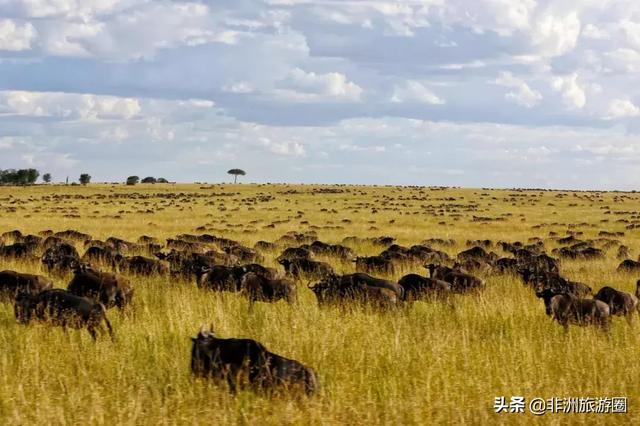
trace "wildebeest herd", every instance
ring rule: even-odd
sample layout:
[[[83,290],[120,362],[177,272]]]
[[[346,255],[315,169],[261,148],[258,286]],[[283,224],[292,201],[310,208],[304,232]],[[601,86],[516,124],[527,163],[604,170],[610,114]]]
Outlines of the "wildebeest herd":
[[[94,340],[105,331],[114,340],[117,335],[108,318],[108,310],[115,307],[125,313],[134,300],[136,277],[157,276],[165,280],[195,283],[198,288],[219,292],[234,292],[247,297],[250,307],[259,302],[282,302],[295,304],[301,291],[312,291],[320,306],[367,307],[375,311],[400,309],[417,301],[450,303],[453,295],[481,295],[486,287],[485,278],[496,274],[508,274],[518,278],[541,301],[546,313],[566,329],[569,324],[595,325],[608,332],[612,316],[624,316],[629,320],[640,311],[640,280],[636,284],[635,295],[605,285],[596,292],[588,285],[570,280],[561,273],[561,263],[567,259],[593,260],[604,256],[603,246],[617,245],[619,257],[626,258],[630,250],[609,236],[594,240],[581,240],[570,230],[566,236],[549,235],[549,241],[560,246],[548,252],[543,239],[534,237],[528,242],[479,240],[466,240],[466,248],[453,256],[437,248],[452,245],[448,240],[431,239],[409,246],[398,245],[393,237],[384,236],[369,238],[345,237],[341,243],[329,243],[319,240],[315,232],[289,232],[274,241],[260,241],[250,248],[235,240],[206,233],[182,234],[162,241],[146,235],[131,242],[114,237],[99,241],[88,234],[73,230],[57,232],[45,231],[33,235],[14,230],[0,234],[0,260],[40,263],[48,276],[29,274],[11,270],[0,271],[0,296],[3,301],[14,303],[15,319],[24,324],[37,320],[48,324],[88,330]],[[212,331],[201,328],[192,343],[191,368],[194,374],[226,383],[233,392],[241,385],[257,389],[295,388],[311,394],[319,389],[318,377],[312,368],[269,351],[261,343],[251,339],[222,339]],[[359,256],[353,246],[364,242],[380,249],[376,256]],[[640,262],[624,258],[617,269],[623,272],[640,271]],[[387,277],[415,265],[424,269],[422,274],[408,273],[396,281]],[[53,288],[54,280],[67,280],[66,288]],[[267,266],[265,259],[274,256],[279,268]]]

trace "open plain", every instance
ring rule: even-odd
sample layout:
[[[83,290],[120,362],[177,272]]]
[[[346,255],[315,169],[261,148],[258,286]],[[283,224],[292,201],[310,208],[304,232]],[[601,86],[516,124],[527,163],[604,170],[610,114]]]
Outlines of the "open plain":
[[[614,317],[608,334],[594,327],[570,327],[567,333],[545,314],[544,304],[517,275],[481,272],[487,288],[477,294],[455,295],[446,301],[409,301],[399,308],[383,311],[362,307],[319,306],[307,280],[297,280],[298,301],[294,304],[257,302],[250,311],[248,301],[240,294],[198,289],[194,281],[168,275],[129,276],[136,293],[131,307],[122,312],[112,309],[107,313],[115,332],[115,343],[104,337],[94,342],[87,332],[32,323],[26,326],[16,322],[11,302],[0,303],[0,424],[493,424],[580,423],[633,424],[640,421],[640,369],[638,365],[640,320]],[[278,242],[278,250],[258,250],[264,265],[283,270],[275,260],[283,249],[305,243],[280,238],[290,232],[336,245],[352,235],[362,239],[343,242],[360,256],[376,255],[386,248],[365,238],[391,236],[402,247],[423,243],[452,256],[475,245],[473,240],[490,240],[486,250],[510,258],[497,242],[543,242],[547,254],[564,245],[558,239],[571,236],[603,250],[604,256],[593,259],[560,259],[563,276],[590,285],[594,292],[606,284],[633,294],[639,273],[617,271],[619,245],[628,246],[630,259],[638,260],[640,242],[640,194],[628,193],[313,185],[94,185],[82,186],[0,187],[0,234],[13,230],[36,235],[44,231],[77,230],[101,241],[113,237],[135,242],[144,234],[163,242],[180,234],[224,236],[251,248],[259,241]],[[270,350],[305,363],[316,371],[322,388],[317,396],[265,396],[246,390],[232,396],[227,389],[190,374],[191,339],[204,323],[222,337],[247,337],[260,341]],[[539,418],[526,414],[494,414],[494,397],[516,395],[532,397],[628,397],[628,414],[547,414]],[[40,262],[2,258],[0,268],[50,275]],[[428,274],[420,263],[405,263],[390,272],[375,275],[395,281],[409,273]],[[355,263],[319,256],[339,273],[355,272]],[[56,287],[67,287],[71,274],[52,275]],[[81,255],[86,246],[74,243]]]

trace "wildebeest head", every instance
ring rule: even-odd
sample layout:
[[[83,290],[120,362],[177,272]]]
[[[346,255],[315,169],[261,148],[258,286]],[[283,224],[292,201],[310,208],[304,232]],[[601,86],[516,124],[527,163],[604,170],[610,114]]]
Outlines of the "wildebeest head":
[[[552,308],[551,301],[554,296],[558,295],[563,294],[554,290],[550,288],[546,288],[543,286],[538,286],[536,289],[536,297],[543,299],[545,306],[545,312],[549,317],[552,313]]]
[[[278,260],[278,263],[282,265],[285,269],[288,268],[291,263],[292,263],[290,259],[283,258]]]

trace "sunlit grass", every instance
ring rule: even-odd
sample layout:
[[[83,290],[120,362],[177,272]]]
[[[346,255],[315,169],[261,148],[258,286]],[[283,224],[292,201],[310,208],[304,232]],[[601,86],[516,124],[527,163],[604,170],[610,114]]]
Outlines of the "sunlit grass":
[[[592,328],[572,327],[568,333],[545,317],[543,305],[517,278],[506,276],[488,276],[486,291],[479,295],[457,296],[446,302],[419,302],[392,312],[333,307],[318,309],[313,293],[301,281],[298,304],[259,304],[252,310],[240,295],[199,290],[194,284],[155,277],[133,279],[136,290],[134,308],[123,314],[111,309],[108,314],[117,336],[114,344],[107,337],[94,343],[86,331],[16,324],[11,304],[0,304],[0,414],[1,424],[381,424],[583,423],[632,424],[638,421],[640,368],[636,361],[640,344],[638,318],[630,325],[616,317],[609,337]],[[614,194],[603,194],[603,202],[555,198],[556,192],[544,193],[537,206],[504,200],[511,191],[459,190],[439,191],[357,187],[349,194],[310,194],[311,187],[231,185],[212,187],[157,185],[131,188],[103,186],[71,187],[0,188],[0,232],[16,229],[33,234],[45,229],[78,229],[103,240],[112,235],[134,241],[142,234],[165,238],[206,226],[206,232],[252,244],[259,240],[273,241],[286,232],[316,229],[321,240],[338,243],[346,236],[394,236],[405,246],[433,237],[456,239],[458,245],[439,248],[453,255],[464,248],[467,239],[523,241],[535,236],[546,238],[550,229],[564,235],[568,224],[587,222],[597,227],[577,227],[586,234],[578,238],[595,238],[599,230],[627,232],[622,239],[636,257],[640,246],[636,231],[626,231],[618,216],[605,215],[602,206],[625,211],[640,211],[640,197],[613,203]],[[274,352],[302,361],[317,371],[322,388],[315,398],[270,398],[244,391],[235,396],[205,380],[192,378],[189,368],[191,339],[203,323],[223,337],[256,338]],[[550,415],[540,418],[514,414],[497,415],[492,412],[494,396],[538,397],[629,396],[629,415]],[[562,262],[565,275],[598,288],[605,284],[633,292],[636,275],[616,273],[615,248],[603,260]],[[470,203],[479,204],[479,211],[445,212],[443,216],[431,214],[429,205]],[[40,199],[52,193],[80,195],[123,194],[125,199]],[[42,273],[40,265],[0,262],[0,268]],[[246,206],[241,200],[254,197],[259,193],[275,195],[275,200]],[[177,200],[133,197],[133,194],[184,193]],[[512,213],[505,222],[472,222],[472,216],[498,217],[501,213]],[[383,250],[368,243],[353,247],[362,256]],[[76,207],[81,219],[65,218],[66,212],[49,209]],[[408,272],[426,273],[418,264],[390,276],[395,279]],[[351,272],[354,265],[333,263],[340,272]],[[165,209],[153,214],[137,212],[166,205]],[[560,224],[532,230],[533,225],[555,222]],[[301,195],[277,195],[288,189],[296,189]],[[389,202],[384,211],[384,196],[404,198]],[[266,263],[275,267],[274,254],[267,254]],[[67,279],[58,277],[56,285],[64,288]],[[210,194],[190,201],[188,194]],[[557,246],[547,240],[547,251]],[[18,208],[15,212],[3,210],[10,206]],[[264,226],[287,219],[271,228]],[[213,196],[224,192],[238,195]],[[439,200],[456,196],[456,201]],[[372,206],[355,206],[368,201]]]

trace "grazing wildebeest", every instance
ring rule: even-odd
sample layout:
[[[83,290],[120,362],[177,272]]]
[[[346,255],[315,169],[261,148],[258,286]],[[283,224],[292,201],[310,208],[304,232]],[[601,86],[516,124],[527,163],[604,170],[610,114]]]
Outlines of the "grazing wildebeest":
[[[341,276],[333,275],[326,278],[313,286],[309,287],[315,294],[319,304],[347,301],[359,301],[385,307],[395,306],[399,303],[404,300],[404,288],[398,284],[390,281],[377,278],[364,273],[356,273]]]
[[[463,262],[469,260],[475,260],[482,261],[485,263],[491,263],[498,259],[496,253],[488,253],[481,247],[476,246],[458,253],[456,257],[458,261]]]
[[[86,298],[80,297],[60,289],[52,289],[33,295],[26,293],[20,293],[17,297],[15,303],[15,315],[17,320],[24,324],[28,324],[32,318],[58,326],[77,328],[86,328],[94,340],[96,339],[96,330],[102,331],[102,321],[106,324],[110,338],[114,338],[112,327],[106,316],[106,309],[102,304]]]
[[[312,243],[309,247],[310,251],[317,255],[331,256],[335,256],[345,260],[351,260],[356,257],[355,253],[351,248],[341,245],[334,245],[325,243],[318,240]]]
[[[605,286],[598,291],[594,297],[594,299],[599,300],[607,304],[609,307],[611,315],[617,315],[629,317],[634,313],[640,313],[640,305],[637,297],[626,292],[620,291],[608,286]]]
[[[218,382],[227,383],[231,392],[235,393],[238,388],[249,387],[253,389],[265,391],[279,390],[290,391],[301,390],[310,396],[319,390],[316,374],[312,369],[295,360],[288,359],[268,351],[261,343],[251,339],[225,339],[217,338],[213,332],[201,329],[197,336],[192,339],[191,369],[194,374],[204,377],[210,377]]]
[[[87,248],[81,259],[81,262],[90,264],[95,265],[103,265],[111,267],[114,267],[116,263],[116,255],[118,254],[109,247],[91,246]]]
[[[617,268],[617,271],[622,272],[627,272],[640,271],[640,262],[629,259],[625,259],[627,260],[622,261]]]
[[[133,297],[134,291],[130,283],[126,278],[116,274],[103,272],[95,270],[88,266],[83,264],[79,264],[74,267],[74,275],[67,287],[68,292],[81,297],[87,297],[99,302],[108,308],[115,306],[121,309],[131,302]]]
[[[301,247],[289,247],[282,252],[277,258],[276,260],[279,261],[286,259],[291,260],[303,258],[304,259],[312,260],[312,255],[311,251],[307,248]]]
[[[127,257],[117,254],[114,259],[116,265],[118,269],[133,274],[150,276],[151,274],[166,275],[169,273],[169,268],[166,264],[159,260],[147,258],[142,256],[137,256]]]
[[[581,299],[568,294],[559,294],[553,296],[550,301],[550,313],[554,319],[567,330],[569,324],[586,325],[595,325],[601,327],[604,331],[608,330],[610,319],[610,309],[608,305],[600,300],[590,299]]]
[[[45,251],[42,257],[42,262],[46,267],[49,272],[64,273],[72,270],[73,266],[80,261],[80,257],[75,247],[68,243],[60,243],[62,244],[54,245]]]
[[[444,266],[432,264],[424,265],[430,271],[430,278],[435,279],[442,280],[449,283],[453,292],[460,293],[466,293],[472,291],[476,291],[484,288],[485,284],[483,280],[472,275]]]
[[[32,256],[34,251],[32,247],[24,243],[15,243],[11,245],[0,246],[0,258],[24,259]]]
[[[581,298],[592,294],[592,289],[587,285],[582,283],[570,281],[555,273],[543,272],[545,273],[532,274],[528,271],[524,271],[523,278],[525,283],[533,288],[537,293],[545,290],[549,290],[556,294],[562,294],[560,293],[570,294],[576,297]]]
[[[242,293],[245,293],[251,302],[260,301],[274,302],[282,299],[289,303],[295,303],[297,296],[296,286],[292,281],[284,279],[271,279],[253,272],[248,272],[242,276],[240,285]]]
[[[199,288],[205,288],[216,291],[226,291],[235,292],[240,291],[240,281],[243,273],[239,273],[233,267],[221,265],[214,265],[212,266],[204,266],[196,273],[196,283]]]
[[[278,260],[283,267],[286,273],[298,279],[304,277],[320,278],[334,274],[333,268],[328,263],[315,261],[303,258],[293,259],[285,259]]]
[[[393,260],[388,257],[380,256],[371,256],[369,257],[356,257],[353,261],[355,262],[356,270],[361,272],[384,273],[393,273],[395,270],[395,266]]]
[[[0,300],[14,300],[19,293],[27,293],[33,295],[52,288],[53,284],[51,280],[43,276],[30,274],[25,274],[8,270],[0,271]]]
[[[421,276],[416,274],[409,274],[402,277],[397,283],[404,288],[404,301],[417,300],[424,298],[442,297],[451,292],[451,284],[444,281]]]

